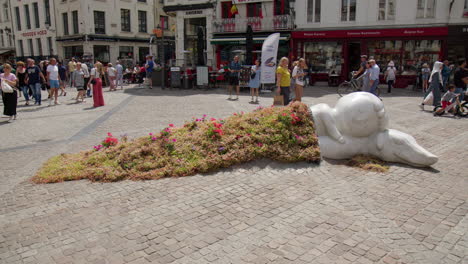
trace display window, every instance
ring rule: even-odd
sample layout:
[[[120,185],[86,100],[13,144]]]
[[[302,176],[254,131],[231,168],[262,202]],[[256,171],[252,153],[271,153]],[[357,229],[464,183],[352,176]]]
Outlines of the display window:
[[[368,52],[369,56],[373,58],[379,66],[381,70],[381,72],[385,72],[386,67],[390,61],[393,61],[396,68],[400,69],[402,59],[404,52],[403,45],[403,41],[399,40],[388,40],[386,41],[368,41]]]
[[[431,65],[440,58],[441,40],[409,40],[404,42],[405,53],[403,57],[401,73],[403,75],[416,75],[424,63]]]
[[[342,42],[304,42],[304,56],[309,67],[313,73],[325,73],[329,74],[331,73],[341,75],[342,67]]]

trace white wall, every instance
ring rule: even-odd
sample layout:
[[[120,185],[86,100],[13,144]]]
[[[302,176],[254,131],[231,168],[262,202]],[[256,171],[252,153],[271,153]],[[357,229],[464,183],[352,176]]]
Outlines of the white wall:
[[[341,0],[322,0],[321,13],[321,23],[307,23],[307,4],[308,0],[304,0],[295,2],[296,19],[297,29],[316,29],[349,28],[357,27],[362,28],[371,28],[377,25],[380,27],[394,27],[440,25],[447,25],[447,23],[468,23],[468,18],[462,18],[463,10],[464,0],[456,0],[449,20],[449,0],[436,0],[436,12],[434,18],[416,18],[417,8],[417,0],[395,0],[396,4],[395,11],[395,20],[378,21],[378,0],[357,0],[356,17],[356,21],[346,22],[341,22]]]

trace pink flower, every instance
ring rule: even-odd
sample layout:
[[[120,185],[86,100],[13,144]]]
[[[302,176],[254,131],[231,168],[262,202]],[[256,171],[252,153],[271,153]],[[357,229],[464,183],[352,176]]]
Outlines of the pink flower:
[[[154,135],[152,134],[154,133],[149,133],[150,136]]]
[[[169,127],[174,127],[174,124],[169,124]]]
[[[263,145],[263,143],[259,142],[258,141],[257,146],[262,147]]]
[[[171,140],[174,142],[178,141],[174,138],[174,139]]]

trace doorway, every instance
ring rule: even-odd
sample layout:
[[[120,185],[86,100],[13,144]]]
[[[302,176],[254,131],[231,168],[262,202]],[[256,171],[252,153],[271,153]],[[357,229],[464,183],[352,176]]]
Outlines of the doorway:
[[[357,71],[360,67],[361,46],[361,42],[350,42],[348,46],[348,71],[346,77],[350,75],[348,74],[353,71]]]

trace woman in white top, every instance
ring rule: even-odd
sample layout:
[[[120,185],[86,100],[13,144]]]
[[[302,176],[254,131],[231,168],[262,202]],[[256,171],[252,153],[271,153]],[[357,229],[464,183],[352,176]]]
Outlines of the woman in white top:
[[[394,62],[392,61],[390,61],[388,65],[387,69],[384,75],[384,77],[388,85],[388,93],[391,93],[392,86],[394,85],[396,78],[396,69],[394,66]]]
[[[110,86],[110,91],[116,91],[116,78],[117,72],[116,70],[111,63],[108,63],[107,69],[107,73],[109,78]]]
[[[298,60],[298,65],[294,67],[292,74],[293,79],[294,77],[295,83],[295,101],[301,101],[303,95],[304,79],[307,74],[304,70],[307,66],[306,67],[305,59],[302,58]]]
[[[251,68],[251,77],[249,82],[249,86],[251,91],[251,94],[252,98],[250,103],[259,103],[258,97],[259,97],[260,78],[261,70],[260,66],[260,62],[259,60],[255,60],[255,66],[254,64]],[[254,102],[254,97],[256,94],[256,99]]]

